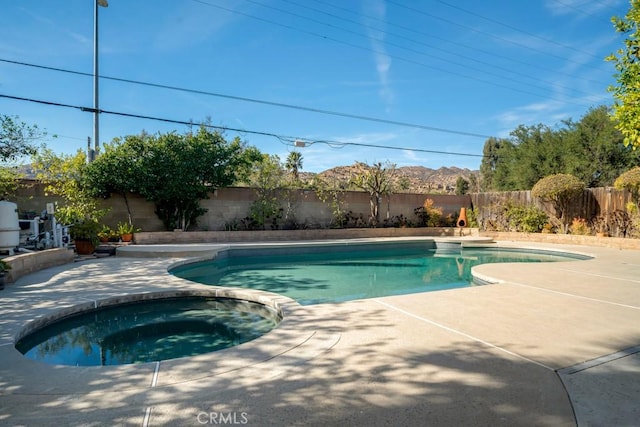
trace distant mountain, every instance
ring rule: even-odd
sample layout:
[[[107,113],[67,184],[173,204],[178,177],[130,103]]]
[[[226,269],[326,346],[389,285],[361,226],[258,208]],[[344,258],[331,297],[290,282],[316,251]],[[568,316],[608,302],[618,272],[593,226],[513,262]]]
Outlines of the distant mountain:
[[[451,194],[455,193],[456,181],[461,176],[469,182],[473,175],[478,176],[479,171],[465,168],[451,167],[442,167],[438,169],[433,169],[420,166],[407,166],[398,168],[398,170],[402,176],[406,177],[409,183],[409,188],[404,192],[422,194],[431,193],[442,193]],[[319,173],[304,172],[300,172],[300,176],[302,180],[308,182],[312,180],[316,175],[326,180],[336,180],[347,183],[356,171],[355,166],[338,166]],[[36,177],[31,165],[26,164],[19,167],[19,171],[24,174],[26,178],[33,179]]]
[[[442,192],[447,193],[454,193],[457,179],[461,176],[469,182],[472,176],[478,176],[479,171],[473,171],[467,168],[449,167],[442,167],[438,169],[432,169],[420,166],[408,166],[398,168],[400,172],[404,174],[409,179],[411,192],[416,193]]]
[[[408,179],[409,183],[409,189],[405,192],[414,193],[446,193],[451,194],[455,193],[456,181],[461,176],[469,182],[472,176],[477,176],[479,172],[465,168],[451,167],[442,167],[438,169],[433,169],[420,166],[406,166],[398,168],[399,173]],[[355,172],[355,166],[338,166],[319,173],[317,175],[327,180],[331,180],[348,181]],[[303,173],[304,179],[311,179],[314,174],[310,173]]]

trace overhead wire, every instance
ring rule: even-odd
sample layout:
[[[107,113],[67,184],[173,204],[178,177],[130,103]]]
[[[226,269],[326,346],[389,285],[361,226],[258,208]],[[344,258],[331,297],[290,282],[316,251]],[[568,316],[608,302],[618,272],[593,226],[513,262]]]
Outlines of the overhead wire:
[[[410,6],[401,3],[393,0],[387,0],[388,2],[397,6],[411,11],[420,14],[439,20],[448,24],[457,26],[476,33],[485,35],[497,40],[500,40],[543,55],[548,56],[564,61],[568,58],[558,55],[556,55],[548,51],[541,50],[525,44],[497,35],[453,21],[449,19],[440,17],[429,12]]]
[[[319,38],[352,47],[357,49],[379,54],[383,54],[390,58],[409,63],[450,75],[453,75],[474,81],[520,93],[534,96],[540,98],[552,100],[578,106],[586,106],[590,103],[581,103],[566,99],[560,99],[553,96],[545,95],[519,88],[514,87],[460,72],[436,66],[408,58],[388,53],[375,48],[367,47],[308,30],[300,28],[243,12],[202,0],[193,0],[191,1],[222,10],[252,19]],[[494,72],[493,75],[504,79],[504,76],[496,75]],[[520,84],[527,84],[520,81],[515,81]],[[255,0],[246,0],[256,3]],[[493,74],[484,71],[485,74]],[[470,68],[465,65],[466,69]]]
[[[598,16],[594,14],[586,11],[586,10],[580,8],[580,6],[582,6],[586,4],[592,5],[594,4],[592,0],[583,3],[575,4],[568,3],[560,0],[555,0],[555,3],[559,4],[562,6],[575,11],[584,15],[592,17],[596,17]],[[606,4],[598,4],[599,7],[606,7],[611,8],[611,6],[607,6]]]
[[[100,76],[101,79],[116,81],[125,83],[143,85],[156,88],[187,92],[236,100],[257,103],[279,107],[295,109],[317,113],[334,115],[343,117],[417,128],[431,131],[442,132],[474,137],[487,138],[492,136],[474,133],[441,128],[416,124],[358,115],[295,105],[218,93],[201,90],[141,81],[123,78],[106,76]],[[4,62],[50,70],[75,74],[85,76],[93,76],[92,74],[70,70],[2,59],[0,57],[0,61]],[[195,2],[240,14],[255,19],[259,19],[265,22],[289,28],[298,31],[304,31],[297,28],[229,9],[200,0],[192,0]],[[309,34],[352,46],[358,48],[375,52],[375,50],[339,40],[334,39],[311,32],[306,32]],[[453,72],[436,67],[435,69],[479,81],[495,85],[495,83],[458,73]],[[538,96],[542,96],[535,93],[520,90],[504,85],[496,85],[507,89]],[[394,58],[414,63],[431,68],[435,68],[434,67],[404,58],[394,56]],[[415,43],[421,42],[399,35],[388,32],[385,33],[387,34],[406,39]],[[360,145],[357,143],[335,142],[341,146],[348,145]],[[425,54],[425,53],[406,48],[396,44],[396,47],[407,49],[416,53]],[[254,0],[245,0],[253,3],[268,7]],[[228,128],[235,131],[251,133],[244,130]],[[336,18],[354,22],[354,21],[334,15]],[[138,118],[157,119],[141,115]],[[333,25],[332,27],[344,31],[349,31]],[[298,14],[293,14],[299,17],[307,19],[311,19]],[[106,114],[116,113],[100,110]],[[455,7],[443,1],[440,1],[448,6]],[[274,9],[282,12],[291,13],[280,9]],[[175,123],[188,124],[183,121],[179,121]],[[329,25],[320,21],[316,20],[317,23]],[[454,153],[460,155],[468,155],[465,153]],[[291,3],[296,4],[290,0],[283,0]],[[522,74],[523,77],[532,78],[529,76]],[[426,150],[426,152],[438,152],[436,151]],[[384,31],[373,27],[377,31]],[[543,80],[538,80],[546,83],[550,83]],[[130,115],[130,117],[138,117],[135,115]],[[319,143],[327,141],[315,141]],[[434,17],[441,20],[444,18]],[[462,64],[453,63],[457,66]],[[357,33],[350,31],[353,35]],[[523,82],[513,80],[519,83]]]
[[[64,103],[10,95],[4,94],[0,94],[0,98],[4,98],[9,99],[40,104],[50,106],[76,109],[84,112],[99,113],[124,117],[157,121],[175,124],[180,124],[188,126],[202,126],[213,129],[273,137],[281,141],[286,141],[292,146],[296,146],[296,142],[302,141],[307,145],[312,145],[318,143],[330,146],[340,146],[331,148],[341,148],[345,146],[359,146],[373,148],[430,153],[435,154],[475,157],[485,157],[482,155],[470,153],[452,152],[406,147],[398,147],[375,144],[360,143],[347,141],[321,140],[312,140],[307,138],[281,135],[271,132],[259,131],[234,128],[226,126],[214,125],[207,123],[197,123],[191,120],[185,120],[171,119],[154,116],[121,112],[82,106]]]
[[[504,27],[509,29],[543,41],[546,43],[552,44],[568,50],[577,51],[588,55],[597,59],[603,59],[590,52],[586,51],[582,49],[566,45],[557,41],[537,35],[528,31],[523,30],[512,25],[484,15],[475,12],[453,4],[443,0],[436,0],[436,1],[449,7],[463,12],[475,17],[480,18],[487,21]]]
[[[385,39],[385,45],[390,46],[420,55],[435,59],[481,73],[493,76],[519,84],[525,84],[536,89],[547,90],[548,88],[533,85],[514,78],[501,75],[457,61],[437,56],[427,52],[410,48]],[[579,89],[567,87],[555,81],[550,81],[531,76],[527,74],[492,63],[457,53],[454,57],[463,59],[489,67],[518,76],[555,87],[561,88],[587,95],[589,94]],[[338,26],[296,13],[262,3],[255,0],[244,0],[247,2],[299,18],[360,37],[366,38],[367,36],[359,32]],[[332,14],[328,14],[331,17],[351,23],[356,24],[383,34],[406,40],[416,44],[424,46],[436,51],[451,55],[449,50],[436,46],[398,34],[363,24],[356,21],[345,18]],[[324,11],[298,4],[292,1],[286,0],[282,0],[288,3],[296,4],[301,7],[319,13],[326,14]]]
[[[312,0],[318,3],[352,14],[356,14],[367,20],[375,21],[383,23],[388,26],[397,28],[449,44],[467,49],[487,55],[491,57],[503,59],[515,63],[540,70],[550,72],[586,82],[607,85],[607,83],[580,76],[563,71],[541,66],[539,64],[520,60],[511,56],[503,55],[493,51],[489,51],[478,47],[465,44],[452,39],[447,39],[438,35],[422,31],[390,21],[383,20],[370,15],[355,12],[347,8],[339,6],[323,0]],[[431,47],[432,46],[423,42],[378,28],[369,26],[364,23],[336,15],[320,9],[311,7],[305,4],[292,0],[280,0],[288,3],[347,22],[356,23],[366,28],[371,28],[384,34],[402,38],[415,43]],[[474,58],[462,55],[464,57],[476,61]],[[443,49],[436,48],[438,51]],[[529,78],[532,76],[524,75]],[[542,80],[544,83],[549,81]]]
[[[421,129],[430,131],[446,133],[482,138],[488,138],[492,136],[471,132],[461,131],[393,120],[385,119],[321,109],[277,102],[237,96],[175,86],[110,76],[100,75],[100,79],[115,81],[177,91],[223,98],[267,105],[342,117],[413,128]],[[0,58],[0,62],[8,63],[53,71],[68,73],[77,75],[93,77],[92,73],[47,66]]]

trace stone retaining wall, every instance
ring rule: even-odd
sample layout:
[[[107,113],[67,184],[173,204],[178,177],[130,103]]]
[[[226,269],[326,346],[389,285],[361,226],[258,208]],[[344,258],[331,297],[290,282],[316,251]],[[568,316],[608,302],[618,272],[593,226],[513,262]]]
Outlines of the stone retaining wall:
[[[75,258],[74,250],[66,248],[56,248],[47,250],[20,254],[3,258],[3,260],[9,264],[11,268],[5,277],[5,282],[10,283],[14,282],[19,278],[28,274],[50,267],[73,262]]]
[[[623,249],[633,249],[640,250],[640,239],[590,236],[582,235],[560,234],[536,233],[500,232],[480,231],[478,236],[486,237],[490,237],[495,240],[518,241],[523,241],[560,244],[596,246]]]
[[[284,230],[244,231],[192,231],[184,232],[180,231],[166,232],[143,232],[135,233],[134,238],[136,244],[172,244],[205,243],[250,242],[265,241],[287,241],[310,240],[368,238],[426,236],[460,236],[461,232],[466,236],[478,236],[478,229],[464,229],[441,227],[426,227],[424,228],[375,228]]]

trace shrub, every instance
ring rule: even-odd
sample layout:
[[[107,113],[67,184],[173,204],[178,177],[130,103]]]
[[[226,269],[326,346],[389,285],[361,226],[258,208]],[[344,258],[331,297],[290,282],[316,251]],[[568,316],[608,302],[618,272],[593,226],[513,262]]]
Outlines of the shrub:
[[[548,223],[549,219],[548,215],[540,209],[534,206],[511,205],[506,208],[504,215],[510,229],[514,231],[534,233],[542,232],[544,225]]]
[[[541,231],[542,233],[551,234],[555,232],[555,230],[553,224],[549,222],[548,222],[544,224],[542,229]]]
[[[629,191],[631,194],[634,202],[637,206],[640,205],[640,166],[639,166],[623,173],[615,180],[614,185],[615,188],[621,190],[623,189]]]
[[[590,233],[590,229],[588,225],[586,220],[582,218],[574,218],[571,225],[570,226],[570,231],[572,234],[581,235],[589,235]]]
[[[477,211],[474,207],[473,209],[467,209],[466,214],[467,212],[468,226],[468,227],[473,228],[478,228],[479,226],[477,218]]]
[[[418,226],[436,227],[440,225],[441,218],[443,211],[441,207],[435,207],[433,199],[426,199],[421,207],[414,209],[414,213],[418,218]]]
[[[576,177],[568,174],[555,174],[540,179],[534,186],[531,191],[532,196],[539,198],[544,201],[547,201],[552,203],[556,212],[557,219],[561,219],[566,226],[568,223],[566,216],[567,211],[572,201],[584,192],[585,184]]]

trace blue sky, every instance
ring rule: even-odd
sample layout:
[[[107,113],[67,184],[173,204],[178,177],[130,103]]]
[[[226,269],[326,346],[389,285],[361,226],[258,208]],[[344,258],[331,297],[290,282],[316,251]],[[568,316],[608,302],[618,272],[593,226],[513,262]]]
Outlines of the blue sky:
[[[226,129],[228,139],[237,136],[266,153],[287,157],[296,139],[304,140],[303,170],[314,172],[359,161],[370,163],[389,161],[399,166],[420,165],[433,168],[454,166],[478,169],[486,136],[507,137],[519,124],[556,126],[566,118],[580,119],[590,107],[613,103],[607,86],[613,83],[614,67],[602,58],[622,46],[622,38],[615,33],[609,18],[626,14],[629,0],[496,0],[480,2],[468,0],[389,1],[371,0],[108,0],[110,6],[99,9],[99,62],[100,82],[100,108],[111,112],[198,123],[209,118],[212,124]],[[82,107],[93,106],[93,4],[92,0],[3,1],[0,17],[0,94]],[[72,153],[85,147],[94,125],[91,112],[0,97],[0,114],[15,115],[48,131],[47,145],[58,153]],[[188,130],[185,125],[104,113],[100,115],[100,142],[146,130],[151,133]],[[10,61],[80,72],[75,74],[16,64]],[[112,78],[181,88],[187,91],[119,81]],[[439,154],[434,152],[465,153],[471,156]],[[369,145],[395,147],[395,149],[375,148]]]

